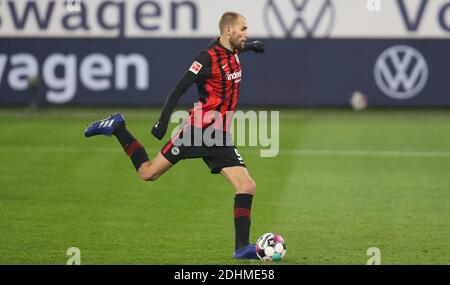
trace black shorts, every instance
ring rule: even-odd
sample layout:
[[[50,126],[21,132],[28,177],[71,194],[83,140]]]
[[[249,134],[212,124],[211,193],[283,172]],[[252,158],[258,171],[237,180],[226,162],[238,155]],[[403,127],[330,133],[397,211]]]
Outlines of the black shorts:
[[[161,151],[162,155],[173,164],[175,164],[179,161],[184,159],[199,158],[201,157],[208,166],[213,174],[220,173],[221,169],[226,167],[239,166],[246,167],[243,159],[237,149],[232,142],[231,136],[227,133],[221,131],[216,131],[216,133],[221,132],[221,137],[215,142],[223,142],[214,144],[211,141],[205,140],[203,135],[205,130],[200,129],[195,130],[192,126],[188,125],[178,131],[178,133],[170,140],[164,146]],[[214,139],[216,135],[211,135]]]

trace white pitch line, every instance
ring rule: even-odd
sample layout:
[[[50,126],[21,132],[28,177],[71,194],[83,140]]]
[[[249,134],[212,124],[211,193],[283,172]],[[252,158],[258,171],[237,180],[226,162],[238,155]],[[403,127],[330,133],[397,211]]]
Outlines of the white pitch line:
[[[288,154],[304,155],[329,156],[370,156],[393,157],[420,157],[443,158],[450,158],[450,152],[438,151],[407,151],[385,150],[320,150],[305,149],[301,150],[294,150],[280,151],[281,154],[285,153]]]
[[[450,152],[442,151],[408,151],[386,150],[338,150],[316,149],[302,149],[294,150],[280,150],[279,155],[316,156],[359,156],[396,157],[412,157],[435,158],[450,158]],[[69,153],[86,152],[93,153],[97,152],[116,153],[124,152],[120,146],[114,147],[109,146],[107,147],[82,147],[60,146],[26,146],[22,147],[14,146],[15,147],[0,146],[0,152],[10,152],[14,151],[21,152],[42,152],[46,153],[53,152],[65,152]],[[243,153],[247,152],[260,154],[259,153],[261,149],[256,147],[249,149],[242,149]],[[145,149],[149,152],[155,152],[160,150],[161,148],[150,147]]]

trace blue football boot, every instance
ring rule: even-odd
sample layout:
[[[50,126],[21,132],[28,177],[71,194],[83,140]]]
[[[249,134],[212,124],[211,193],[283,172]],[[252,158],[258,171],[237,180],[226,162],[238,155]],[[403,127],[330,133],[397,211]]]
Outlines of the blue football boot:
[[[259,259],[256,253],[256,246],[253,244],[249,244],[239,249],[234,251],[233,257],[236,259]]]
[[[120,113],[117,113],[112,115],[105,119],[94,122],[89,126],[86,128],[84,133],[85,137],[89,137],[97,135],[104,135],[111,136],[113,132],[115,127],[118,123],[122,123],[125,124],[125,121],[123,117]]]

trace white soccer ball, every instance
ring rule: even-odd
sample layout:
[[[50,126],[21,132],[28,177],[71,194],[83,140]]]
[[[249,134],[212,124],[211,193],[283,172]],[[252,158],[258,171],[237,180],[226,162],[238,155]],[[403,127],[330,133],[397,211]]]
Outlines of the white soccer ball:
[[[366,109],[368,105],[368,97],[360,92],[359,91],[355,91],[352,95],[350,99],[350,104],[354,110],[360,111]]]
[[[261,260],[268,261],[279,261],[285,257],[286,251],[286,245],[284,239],[279,234],[273,233],[265,233],[257,240],[256,245],[256,251],[257,255]]]

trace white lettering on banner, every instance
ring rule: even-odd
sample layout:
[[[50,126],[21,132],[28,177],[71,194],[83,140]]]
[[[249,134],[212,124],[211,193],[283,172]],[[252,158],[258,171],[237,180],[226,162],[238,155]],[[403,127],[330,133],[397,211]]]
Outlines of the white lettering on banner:
[[[80,67],[80,78],[83,84],[90,89],[94,91],[100,91],[109,89],[111,85],[109,78],[112,73],[112,64],[108,57],[102,54],[91,54],[85,58],[83,62]]]
[[[129,88],[128,83],[129,71],[132,69],[135,75],[135,88],[138,90],[146,90],[149,86],[149,69],[147,59],[143,56],[139,54],[134,54],[126,55],[120,54],[111,59],[106,55],[97,53],[88,55],[80,59],[74,54],[62,54],[56,53],[48,55],[42,63],[42,75],[39,74],[39,63],[34,55],[25,53],[21,53],[12,55],[0,54],[0,85],[7,83],[9,86],[12,90],[21,91],[29,88],[29,79],[41,76],[47,88],[46,96],[47,102],[58,104],[68,103],[72,100],[76,93],[77,87],[82,86],[87,89],[93,91],[104,91],[113,88],[120,90],[125,90]],[[78,85],[78,74],[80,77],[80,82]],[[7,82],[3,80],[7,76]],[[7,68],[9,59],[9,69]],[[115,78],[111,77],[115,74]]]
[[[248,19],[250,36],[257,38],[302,38],[306,37],[353,38],[448,38],[450,34],[450,0],[444,0],[302,0],[254,0],[250,1],[234,0],[94,0],[80,1],[80,11],[75,13],[68,10],[65,1],[55,0],[1,0],[0,5],[0,37],[70,37],[133,38],[137,37],[174,38],[195,38],[216,37],[218,33],[217,23],[222,13],[232,7]],[[355,23],[365,23],[356,26]],[[378,13],[368,12],[374,10]]]
[[[3,77],[3,73],[5,69],[6,65],[6,61],[7,59],[5,55],[0,55],[0,83],[1,85],[1,81]]]
[[[15,90],[19,91],[24,90],[28,87],[28,78],[35,77],[38,73],[38,66],[37,61],[32,55],[26,54],[16,54],[11,57],[11,65],[16,67],[8,74],[8,82],[11,87]],[[6,58],[3,62],[6,66]],[[0,69],[4,70],[5,66]],[[2,81],[0,78],[0,84]]]
[[[115,80],[116,88],[120,90],[124,90],[128,88],[128,77],[129,73],[128,71],[130,67],[135,67],[136,87],[140,90],[144,90],[148,88],[148,63],[145,57],[139,54],[135,54],[123,55],[120,54],[116,56],[116,74]]]
[[[76,56],[72,54],[67,56],[62,54],[54,54],[48,57],[43,66],[43,78],[46,83],[50,89],[47,93],[47,101],[54,103],[64,103],[68,102],[72,99],[75,94],[76,88],[76,70],[73,69],[76,65]],[[62,66],[64,71],[64,77],[57,77],[56,70],[58,66]]]

